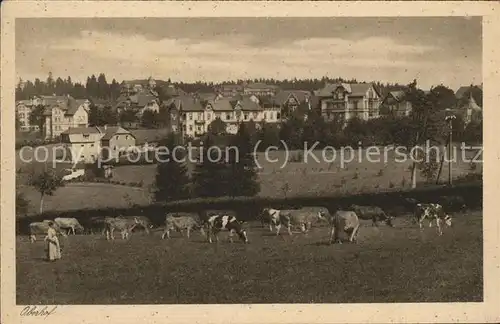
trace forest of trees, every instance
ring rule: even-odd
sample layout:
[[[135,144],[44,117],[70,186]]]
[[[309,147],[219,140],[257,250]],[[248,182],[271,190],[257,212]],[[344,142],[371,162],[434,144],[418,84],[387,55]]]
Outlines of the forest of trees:
[[[88,76],[85,84],[73,82],[70,76],[65,78],[57,77],[55,80],[50,72],[46,80],[35,79],[34,81],[24,81],[20,79],[16,88],[16,100],[25,100],[37,95],[64,95],[68,94],[76,99],[93,98],[115,100],[119,97],[120,93],[121,84],[114,79],[109,83],[104,73]],[[258,82],[279,86],[282,90],[300,90],[313,91],[322,88],[326,83],[343,82],[359,82],[355,79],[348,79],[323,77],[319,79],[290,79],[279,80],[273,79],[249,79],[245,80],[241,79],[230,82],[225,82],[222,84],[238,84]],[[162,90],[164,86],[170,84],[181,89],[187,93],[206,92],[211,92],[223,83],[203,82],[200,81],[191,83],[179,82],[172,82],[169,78],[168,81],[157,82],[159,91],[160,99],[168,99]],[[374,82],[376,88],[384,94],[389,90],[403,89],[405,85],[395,84],[384,84],[380,82]]]

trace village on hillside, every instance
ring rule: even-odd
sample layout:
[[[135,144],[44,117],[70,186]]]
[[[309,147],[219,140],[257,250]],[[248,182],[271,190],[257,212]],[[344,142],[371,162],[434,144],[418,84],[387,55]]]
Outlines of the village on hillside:
[[[168,133],[177,133],[186,139],[200,138],[211,130],[217,133],[236,134],[241,123],[254,123],[257,129],[262,129],[264,123],[278,128],[292,118],[306,120],[312,113],[320,116],[327,122],[340,122],[345,126],[354,119],[364,122],[385,117],[408,117],[412,112],[412,104],[406,95],[407,87],[399,85],[383,85],[379,83],[362,83],[325,80],[319,88],[311,90],[312,82],[301,89],[297,88],[297,82],[283,82],[287,87],[261,82],[244,82],[228,84],[198,86],[194,84],[185,88],[195,91],[188,92],[180,86],[167,81],[156,81],[151,76],[147,79],[108,83],[102,73],[98,80],[93,76],[89,78],[85,87],[59,78],[55,82],[51,75],[46,82],[20,82],[16,92],[16,128],[18,132],[18,142],[25,138],[40,138],[48,142],[62,142],[72,153],[71,162],[93,162],[100,156],[99,148],[113,146],[111,151],[121,152],[133,146],[154,144]],[[438,97],[436,110],[448,108],[463,121],[463,126],[482,121],[482,85],[463,86],[454,91],[440,84],[432,90]],[[119,136],[123,140],[112,141]]]

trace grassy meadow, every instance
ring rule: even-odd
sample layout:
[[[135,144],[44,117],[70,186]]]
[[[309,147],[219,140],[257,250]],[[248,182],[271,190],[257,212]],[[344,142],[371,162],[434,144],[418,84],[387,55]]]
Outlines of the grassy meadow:
[[[314,151],[315,156],[321,161],[317,162],[309,156],[307,162],[286,162],[297,160],[298,152],[290,152],[288,158],[284,151],[269,152],[268,158],[262,153],[258,153],[257,158],[259,168],[258,179],[262,188],[258,195],[264,197],[276,197],[339,193],[346,194],[350,193],[369,192],[391,188],[409,188],[411,179],[410,162],[399,162],[393,152],[388,152],[385,164],[382,156],[380,162],[369,162],[364,152],[361,161],[357,154],[351,162],[340,165],[340,152],[336,152],[337,159],[332,163],[327,162],[332,159],[331,153],[323,158],[321,151]],[[114,168],[113,180],[128,183],[142,183],[143,187],[139,188],[110,184],[71,184],[57,190],[54,196],[45,197],[45,210],[67,210],[97,207],[125,207],[135,204],[147,204],[150,200],[150,193],[153,189],[156,170],[156,165],[127,165]],[[30,166],[21,164],[24,171],[19,177],[21,184],[20,190],[24,193],[31,203],[30,213],[37,212],[39,204],[39,195],[34,189],[26,186],[26,173]],[[475,170],[471,169],[470,163],[459,161],[453,163],[453,174],[455,178],[471,173],[482,173],[482,164],[478,162]],[[442,182],[447,181],[449,164],[445,163],[440,178]],[[470,151],[465,153],[468,159],[472,159],[477,153]],[[195,164],[187,162],[189,173],[193,170]],[[417,182],[425,182],[419,171],[417,175]],[[57,167],[68,167],[61,165]]]
[[[318,303],[427,302],[481,302],[483,297],[482,263],[482,211],[469,211],[461,214],[454,214],[453,227],[444,229],[444,236],[438,236],[435,227],[421,230],[404,216],[397,217],[394,229],[383,225],[373,227],[365,221],[360,229],[357,244],[328,245],[328,228],[318,226],[306,235],[300,234],[275,236],[255,223],[247,224],[250,243],[246,244],[236,241],[232,244],[226,241],[227,234],[222,233],[218,244],[208,244],[198,232],[189,239],[174,232],[170,240],[161,240],[161,229],[157,229],[150,236],[141,232],[133,233],[127,242],[119,238],[109,243],[101,235],[79,235],[61,239],[63,258],[55,263],[44,262],[44,243],[39,241],[31,245],[26,237],[18,237],[16,244],[17,304],[174,304],[197,303]]]

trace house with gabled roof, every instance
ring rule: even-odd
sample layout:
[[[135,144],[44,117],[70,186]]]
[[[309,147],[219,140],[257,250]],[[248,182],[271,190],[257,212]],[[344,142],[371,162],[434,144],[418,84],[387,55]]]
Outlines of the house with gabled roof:
[[[271,122],[276,122],[280,121],[280,115],[279,108],[273,107],[264,108],[259,103],[256,97],[241,95],[228,98],[217,96],[213,99],[202,99],[192,96],[185,96],[173,98],[169,100],[165,103],[165,108],[169,112],[172,130],[181,132],[185,135],[191,137],[199,137],[205,134],[208,130],[209,126],[214,120],[219,119],[224,122],[228,133],[237,133],[239,123],[252,120],[256,122],[264,121]]]
[[[106,161],[119,158],[128,149],[135,146],[135,136],[125,129],[117,126],[109,127],[105,126],[103,127],[80,127],[70,128],[61,133],[61,141],[66,150],[67,158],[73,163],[77,162],[93,163],[100,157]]]
[[[401,117],[409,116],[412,110],[412,105],[410,101],[406,100],[406,95],[404,90],[397,90],[393,91],[389,91],[383,99],[380,106],[380,115],[391,115]]]
[[[381,97],[378,91],[372,83],[327,83],[323,88],[316,92],[319,102],[319,108],[322,115],[326,120],[340,120],[347,121],[353,118],[358,118],[362,120],[367,120],[379,117],[379,109],[381,101]]]
[[[88,127],[88,112],[90,108],[90,101],[86,99],[75,99],[69,95],[67,96],[41,96],[41,102],[44,107],[43,116],[45,118],[44,129],[45,138],[54,138],[58,136],[67,129],[74,127]]]
[[[276,106],[280,108],[282,117],[288,117],[295,112],[299,110],[305,114],[312,108],[311,98],[313,94],[309,91],[301,90],[282,90],[277,93],[271,100]]]

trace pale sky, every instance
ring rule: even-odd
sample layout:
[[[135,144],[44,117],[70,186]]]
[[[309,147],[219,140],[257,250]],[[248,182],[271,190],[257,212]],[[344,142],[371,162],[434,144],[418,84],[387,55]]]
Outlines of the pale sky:
[[[56,78],[71,76],[73,81],[85,81],[87,76],[104,72],[109,82],[115,77],[119,83],[123,80],[153,77],[157,79],[191,82],[199,80],[219,82],[232,79],[261,78],[319,78],[326,76],[371,81],[408,83],[417,77],[420,87],[428,89],[432,85],[443,84],[455,90],[461,85],[480,84],[482,77],[482,30],[480,17],[344,18],[81,18],[16,19],[16,74],[24,80],[45,79],[50,70]]]

